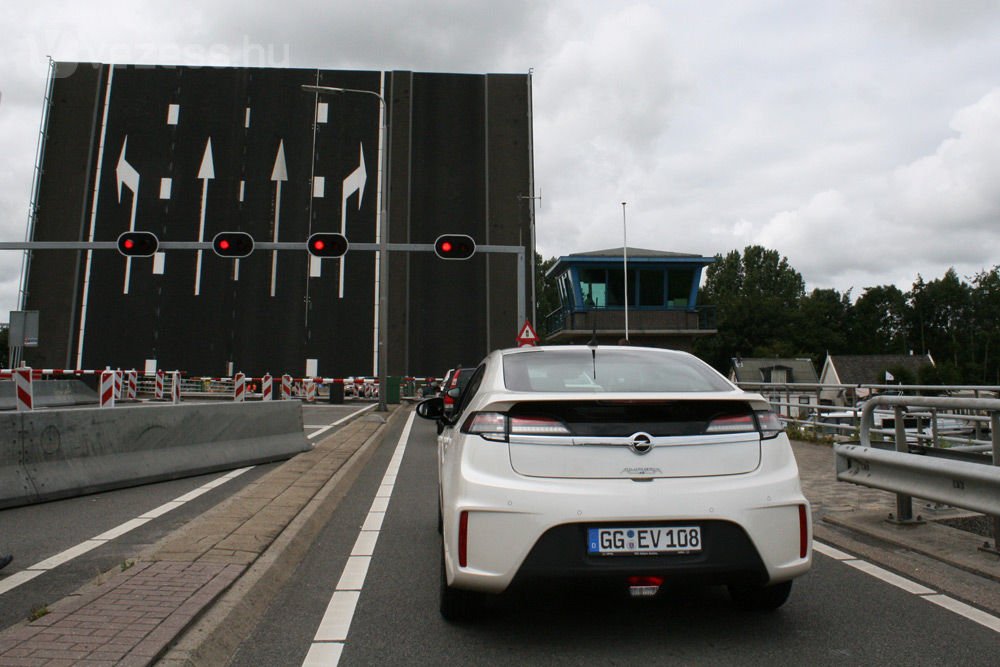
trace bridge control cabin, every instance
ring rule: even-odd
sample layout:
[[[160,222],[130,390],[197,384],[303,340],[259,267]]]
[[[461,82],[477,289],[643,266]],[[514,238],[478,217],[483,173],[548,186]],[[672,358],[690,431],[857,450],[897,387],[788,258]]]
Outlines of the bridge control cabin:
[[[714,306],[698,306],[698,289],[704,267],[715,261],[712,257],[627,247],[627,291],[628,340],[630,344],[678,349],[690,351],[696,338],[716,334]],[[559,258],[547,273],[547,277],[557,284],[561,307],[544,317],[540,332],[545,342],[552,344],[586,344],[596,331],[598,340],[603,344],[615,344],[626,338],[626,285],[622,248],[573,254]]]

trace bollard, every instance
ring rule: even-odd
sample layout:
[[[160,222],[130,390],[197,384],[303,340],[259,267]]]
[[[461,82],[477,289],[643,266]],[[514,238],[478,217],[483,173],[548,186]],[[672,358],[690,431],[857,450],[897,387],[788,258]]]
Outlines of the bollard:
[[[115,405],[115,387],[117,374],[113,371],[107,370],[101,373],[100,386],[100,407],[105,408],[113,408]]]
[[[16,411],[33,411],[33,400],[32,369],[29,367],[21,367],[13,370],[13,375],[15,383],[16,403]]]
[[[138,374],[136,370],[132,370],[128,372],[127,396],[127,400],[136,402],[138,394]]]
[[[154,398],[157,400],[164,400],[164,379],[165,373],[162,369],[158,369],[155,374],[155,379]]]
[[[272,389],[273,379],[270,374],[264,374],[262,381],[262,400],[267,401],[272,399]]]
[[[305,399],[307,403],[314,403],[316,399],[317,389],[316,383],[310,379],[305,381]]]
[[[245,400],[246,379],[244,373],[240,372],[235,375],[234,382],[234,402],[244,402]]]
[[[291,396],[292,382],[291,376],[286,374],[282,376],[281,381],[281,400],[290,400]]]
[[[171,374],[172,385],[171,383],[171,399],[172,403],[177,404],[181,403],[180,381],[180,375],[179,371],[173,371]]]

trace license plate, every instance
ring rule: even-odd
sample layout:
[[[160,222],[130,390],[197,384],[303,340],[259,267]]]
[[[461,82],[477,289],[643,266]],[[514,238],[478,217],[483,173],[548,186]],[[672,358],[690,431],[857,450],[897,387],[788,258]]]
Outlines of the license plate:
[[[588,553],[599,555],[641,555],[667,553],[685,553],[701,551],[703,547],[700,526],[672,526],[664,527],[588,528]]]

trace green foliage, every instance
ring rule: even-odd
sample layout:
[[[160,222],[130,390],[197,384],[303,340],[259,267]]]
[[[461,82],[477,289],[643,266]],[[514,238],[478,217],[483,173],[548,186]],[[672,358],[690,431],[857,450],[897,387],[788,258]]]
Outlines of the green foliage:
[[[937,366],[923,369],[916,378],[903,368],[888,369],[898,381],[907,384],[1000,384],[1000,266],[978,273],[967,283],[951,268],[941,277],[927,282],[919,274],[908,293],[892,285],[866,287],[853,304],[850,290],[843,294],[833,289],[815,289],[806,295],[802,276],[778,253],[755,245],[716,256],[716,262],[708,267],[700,303],[716,306],[718,335],[699,340],[694,351],[725,373],[733,357],[810,357],[819,368],[827,354],[931,354]]]

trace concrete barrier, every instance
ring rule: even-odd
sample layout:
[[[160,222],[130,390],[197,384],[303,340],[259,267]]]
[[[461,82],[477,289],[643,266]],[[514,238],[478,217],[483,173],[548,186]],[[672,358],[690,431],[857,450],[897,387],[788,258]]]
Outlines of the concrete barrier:
[[[36,380],[32,383],[33,395],[33,402],[35,407],[61,407],[79,405],[98,404],[98,399],[96,391],[80,380]],[[15,397],[15,387],[13,381],[0,381],[0,410],[14,410],[16,406]]]
[[[271,402],[265,403],[186,404],[121,407],[111,410],[87,408],[0,414],[0,508],[16,506],[285,459],[312,448],[304,434],[299,402]]]

